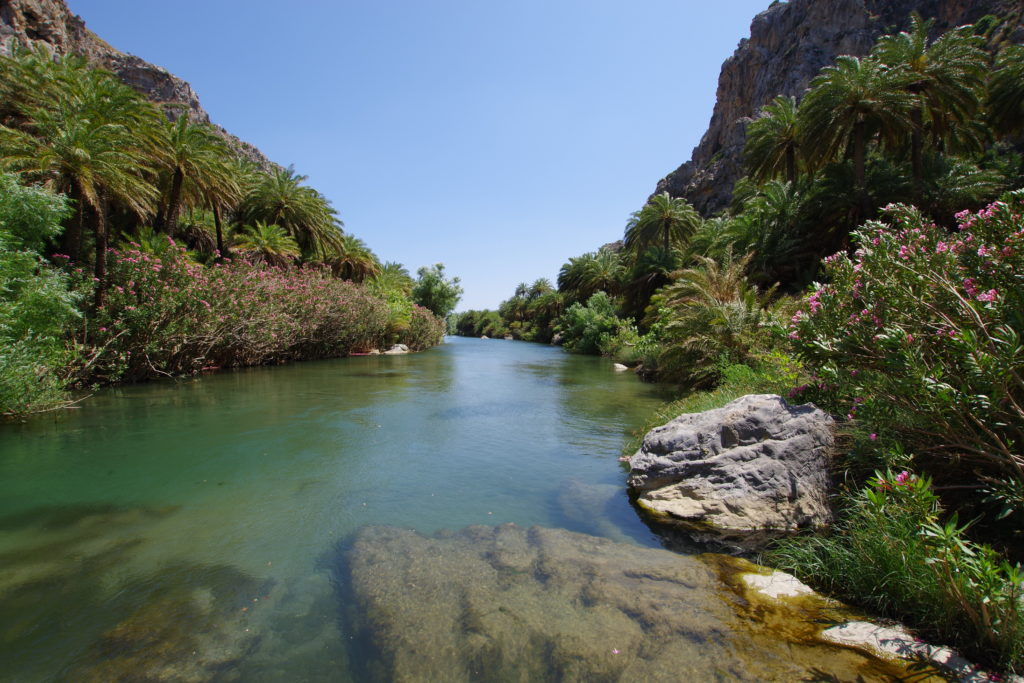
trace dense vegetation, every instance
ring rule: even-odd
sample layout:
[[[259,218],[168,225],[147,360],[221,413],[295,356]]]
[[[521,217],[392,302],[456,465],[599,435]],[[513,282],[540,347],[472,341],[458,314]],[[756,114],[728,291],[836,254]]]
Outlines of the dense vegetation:
[[[544,281],[522,286],[496,311],[470,311],[449,320],[454,333],[559,341],[572,351],[608,355],[692,393],[666,408],[664,416],[711,407],[748,392],[787,392],[793,400],[812,400],[840,417],[843,451],[836,459],[836,480],[843,483],[839,522],[828,535],[787,540],[766,557],[849,601],[881,610],[996,666],[1024,672],[1024,580],[1019,563],[1024,557],[1024,367],[1024,260],[1024,155],[1024,47],[1006,43],[1007,27],[995,17],[936,36],[931,23],[914,15],[906,31],[882,37],[866,58],[841,57],[818,74],[802,98],[777,96],[747,125],[746,177],[737,184],[729,211],[703,219],[683,199],[656,195],[628,221],[622,241],[568,260],[559,273],[557,292]]]
[[[0,415],[18,415],[64,404],[67,387],[189,373],[205,369],[344,355],[403,342],[415,351],[440,342],[444,329],[443,318],[462,292],[438,274],[440,265],[422,272],[417,282],[398,264],[383,264],[361,240],[344,232],[334,207],[291,168],[259,167],[243,159],[210,125],[194,121],[173,105],[161,111],[106,71],[91,68],[82,57],[53,57],[42,47],[0,59],[0,314]]]

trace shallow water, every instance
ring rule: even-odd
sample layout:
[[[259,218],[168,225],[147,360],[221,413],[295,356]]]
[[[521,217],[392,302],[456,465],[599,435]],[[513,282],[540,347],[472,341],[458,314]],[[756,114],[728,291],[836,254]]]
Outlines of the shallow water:
[[[353,666],[334,570],[342,540],[367,524],[390,524],[427,533],[474,524],[513,523],[566,528],[648,546],[659,543],[628,506],[618,457],[623,444],[661,399],[658,388],[612,370],[608,361],[519,342],[450,338],[445,345],[421,354],[353,358],[257,369],[101,391],[73,411],[0,428],[0,658],[3,680],[113,680],[128,671],[171,680],[345,680]]]

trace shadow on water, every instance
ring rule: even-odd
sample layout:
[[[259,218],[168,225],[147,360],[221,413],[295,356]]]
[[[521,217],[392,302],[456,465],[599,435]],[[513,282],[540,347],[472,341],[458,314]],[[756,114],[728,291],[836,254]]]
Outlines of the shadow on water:
[[[257,644],[237,617],[254,595],[266,594],[271,585],[230,566],[176,562],[140,575],[129,576],[126,569],[141,548],[152,540],[141,534],[142,527],[174,512],[176,508],[149,508],[99,503],[78,505],[44,507],[9,515],[0,520],[0,547],[14,546],[0,553],[0,652],[8,680],[51,680],[98,681],[131,680],[206,680],[211,673],[231,665]],[[49,656],[39,657],[41,645]]]
[[[387,681],[387,667],[381,651],[376,645],[371,624],[358,601],[352,582],[351,558],[357,534],[353,532],[338,541],[318,562],[319,568],[329,572],[339,632],[344,634],[344,643],[347,653],[347,679],[339,675],[339,680],[366,681]]]

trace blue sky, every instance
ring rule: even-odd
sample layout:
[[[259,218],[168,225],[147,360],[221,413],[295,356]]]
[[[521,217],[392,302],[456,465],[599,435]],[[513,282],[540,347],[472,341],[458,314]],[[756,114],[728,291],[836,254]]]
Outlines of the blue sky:
[[[630,213],[640,208],[660,178],[688,159],[710,119],[720,67],[770,0],[726,0],[714,3],[685,0],[433,0],[271,2],[267,0],[67,0],[91,30],[117,48],[164,67],[192,84],[212,119],[283,165],[291,164],[334,203],[348,231],[363,239],[384,260],[402,262],[414,274],[417,267],[442,261],[466,290],[458,309],[496,307],[521,282],[546,277],[554,282],[562,262],[620,237]]]

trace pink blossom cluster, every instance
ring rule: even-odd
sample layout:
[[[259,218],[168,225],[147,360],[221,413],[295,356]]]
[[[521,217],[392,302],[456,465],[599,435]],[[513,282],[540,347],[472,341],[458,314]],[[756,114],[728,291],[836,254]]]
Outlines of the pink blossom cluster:
[[[209,368],[254,365],[304,359],[341,356],[401,341],[418,350],[440,342],[444,324],[428,311],[414,307],[409,326],[398,339],[391,327],[388,304],[361,285],[338,280],[325,268],[272,268],[231,261],[208,267],[190,260],[184,248],[172,242],[158,254],[147,253],[136,246],[109,254],[109,285],[105,304],[93,317],[89,343],[102,354],[96,365],[97,380],[135,380],[163,374],[186,374]]]

